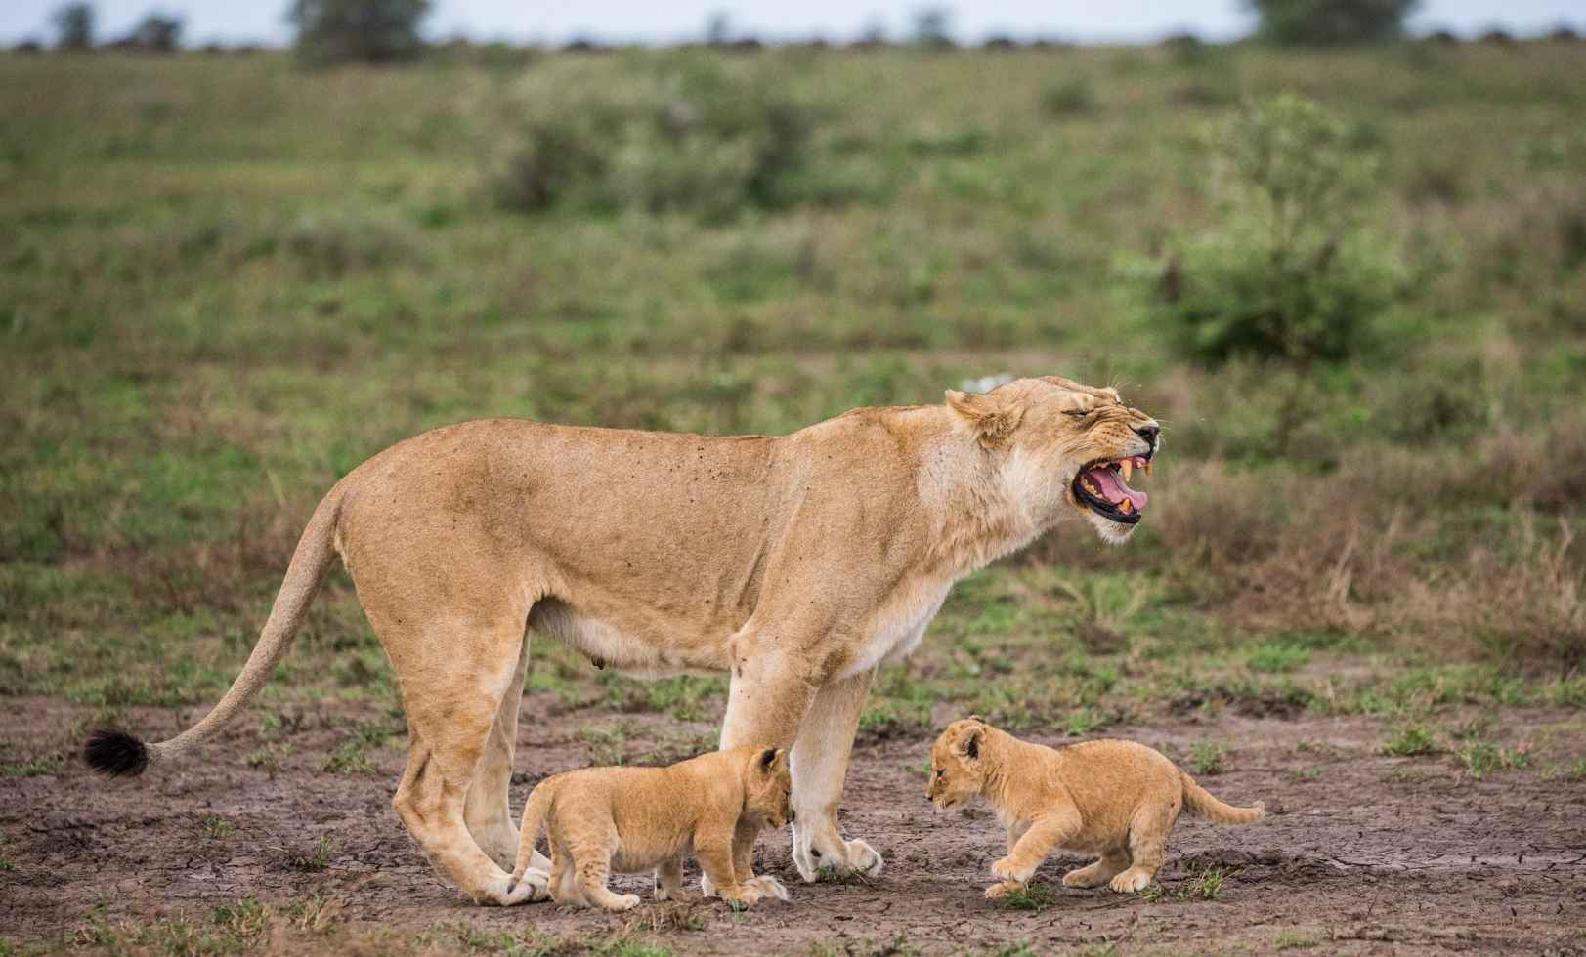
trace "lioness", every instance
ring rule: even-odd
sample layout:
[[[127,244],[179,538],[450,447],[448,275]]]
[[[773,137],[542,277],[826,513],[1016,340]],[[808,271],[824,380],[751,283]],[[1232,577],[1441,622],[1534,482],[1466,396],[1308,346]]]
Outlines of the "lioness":
[[[522,881],[537,855],[535,847],[542,826],[548,835],[550,895],[559,903],[586,904],[620,912],[639,904],[638,896],[612,894],[606,883],[610,870],[626,873],[654,870],[657,899],[682,899],[681,868],[683,855],[692,849],[716,895],[736,906],[747,906],[767,895],[787,899],[781,883],[771,876],[753,877],[751,865],[754,840],[763,827],[782,828],[792,816],[790,763],[786,749],[745,747],[702,755],[664,768],[596,768],[559,773],[542,781],[530,795],[524,811],[514,881]]]
[[[530,629],[579,649],[598,665],[641,673],[703,668],[732,674],[720,745],[792,746],[795,865],[806,881],[822,870],[876,872],[882,860],[865,842],[841,838],[836,813],[855,729],[875,667],[911,652],[956,579],[1029,542],[1067,515],[1082,514],[1108,542],[1128,538],[1148,501],[1127,482],[1155,454],[1160,429],[1149,416],[1122,403],[1117,393],[1053,377],[1016,380],[983,395],[948,391],[944,405],[858,409],[783,437],[712,437],[566,427],[503,419],[473,421],[418,435],[376,454],[337,483],[319,504],[301,537],[262,635],[234,685],[202,721],[168,741],[148,745],[121,731],[98,732],[85,747],[91,766],[126,775],[185,752],[214,733],[255,695],[285,652],[328,566],[340,554],[400,680],[410,732],[410,757],[393,804],[440,873],[477,901],[509,903],[518,834],[509,816],[507,795]],[[547,861],[537,857],[524,878],[544,890]]]
[[[978,795],[990,803],[1007,829],[1007,855],[991,865],[1000,882],[987,888],[985,897],[996,898],[1024,887],[1044,859],[1056,849],[1100,855],[1093,863],[1064,874],[1064,886],[1087,889],[1105,884],[1122,894],[1147,888],[1163,862],[1166,839],[1183,807],[1217,823],[1250,823],[1264,816],[1264,804],[1239,809],[1219,801],[1160,753],[1142,744],[1121,740],[1096,740],[1056,749],[1018,739],[974,716],[951,724],[933,744],[927,796],[940,810],[962,806]]]

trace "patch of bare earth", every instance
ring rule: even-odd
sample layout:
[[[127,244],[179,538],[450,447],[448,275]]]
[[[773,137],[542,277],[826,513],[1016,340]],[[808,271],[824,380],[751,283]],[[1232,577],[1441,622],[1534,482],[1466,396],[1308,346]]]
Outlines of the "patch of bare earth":
[[[704,930],[652,929],[668,921],[655,904],[621,917],[538,904],[505,910],[466,904],[434,876],[389,806],[403,754],[392,747],[370,752],[375,774],[321,771],[350,716],[329,709],[306,717],[287,735],[276,772],[242,763],[265,743],[251,726],[233,731],[198,758],[133,781],[100,781],[72,758],[59,773],[0,779],[0,853],[0,936],[19,943],[68,944],[84,923],[203,915],[247,896],[275,903],[318,896],[334,900],[349,931],[423,931],[458,922],[488,933],[524,931],[583,936],[640,930],[680,953],[798,953],[821,941],[841,947],[903,939],[928,954],[974,951],[1023,940],[1042,953],[1108,942],[1122,952],[1267,952],[1282,947],[1330,953],[1586,953],[1586,785],[1533,768],[1473,779],[1447,758],[1386,758],[1382,723],[1359,718],[1225,719],[1113,730],[1187,761],[1194,742],[1213,738],[1227,745],[1223,772],[1200,778],[1213,792],[1236,804],[1265,799],[1273,813],[1258,825],[1235,829],[1182,818],[1155,898],[1057,889],[1050,907],[1010,911],[982,899],[990,863],[1002,855],[1000,826],[988,811],[937,815],[923,798],[924,739],[862,743],[855,756],[845,802],[845,828],[883,852],[888,869],[871,882],[799,885],[785,833],[761,841],[761,866],[789,883],[794,900],[735,916],[718,903],[700,905]],[[620,720],[597,710],[548,717],[548,702],[529,699],[519,739],[517,805],[540,774],[586,764],[581,728]],[[0,704],[0,734],[11,760],[62,753],[79,711],[51,699],[9,699]],[[1580,758],[1582,734],[1579,715],[1512,711],[1496,733],[1503,741],[1539,743],[1564,758]],[[709,731],[656,716],[624,716],[633,740]],[[178,715],[154,709],[134,715],[151,733],[174,731]],[[1078,860],[1051,859],[1037,878],[1053,884]],[[622,877],[617,885],[648,894],[648,877]],[[1208,873],[1222,878],[1213,898],[1205,893]]]

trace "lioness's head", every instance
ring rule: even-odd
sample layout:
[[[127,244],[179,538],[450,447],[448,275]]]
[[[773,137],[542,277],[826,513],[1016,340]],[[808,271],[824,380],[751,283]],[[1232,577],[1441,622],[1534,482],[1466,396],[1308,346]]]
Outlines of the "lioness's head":
[[[979,717],[971,717],[950,724],[932,745],[930,775],[926,795],[939,809],[946,810],[961,807],[981,792],[985,777],[985,766],[982,755],[989,728]]]
[[[1053,523],[1070,508],[1084,513],[1104,540],[1118,544],[1129,538],[1148,504],[1147,494],[1129,486],[1136,470],[1148,473],[1160,443],[1160,427],[1150,416],[1123,403],[1115,389],[1090,387],[1057,376],[1015,380],[981,395],[948,390],[946,400],[985,448],[1000,458],[999,466],[1009,491],[1043,528]]]
[[[790,762],[786,749],[765,748],[753,754],[745,770],[745,813],[761,818],[772,828],[782,828],[792,819]]]

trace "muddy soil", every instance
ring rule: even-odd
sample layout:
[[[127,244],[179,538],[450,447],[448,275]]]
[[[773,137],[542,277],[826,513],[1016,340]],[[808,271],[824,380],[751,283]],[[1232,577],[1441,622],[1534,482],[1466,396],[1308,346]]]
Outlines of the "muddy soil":
[[[901,938],[928,954],[973,951],[1021,941],[1044,954],[1109,943],[1119,952],[1270,952],[1283,947],[1329,953],[1586,953],[1586,783],[1546,773],[1546,767],[1583,752],[1582,719],[1567,713],[1510,712],[1496,725],[1497,738],[1558,759],[1475,780],[1448,757],[1394,758],[1381,754],[1384,726],[1367,718],[1221,719],[1108,730],[1161,748],[1182,763],[1199,739],[1225,742],[1224,771],[1200,778],[1213,792],[1236,804],[1264,798],[1273,814],[1254,827],[1219,827],[1186,816],[1174,832],[1159,894],[1149,897],[1057,889],[1050,907],[1010,911],[982,899],[989,864],[1002,854],[1000,825],[986,810],[938,815],[923,798],[925,737],[860,741],[849,778],[843,820],[848,834],[869,840],[888,862],[883,875],[865,883],[799,885],[785,833],[761,840],[760,867],[788,882],[794,900],[735,916],[715,902],[693,908],[704,931],[672,928],[655,935],[677,953],[801,953],[822,942],[856,954]],[[248,767],[242,759],[268,742],[250,721],[192,760],[133,781],[100,781],[72,758],[57,773],[0,779],[0,932],[12,942],[67,945],[84,923],[202,915],[248,896],[275,903],[317,896],[333,899],[350,926],[420,931],[460,922],[489,933],[535,927],[559,935],[602,935],[669,922],[677,916],[652,903],[623,918],[538,904],[509,909],[472,907],[435,878],[390,807],[403,754],[394,747],[372,751],[373,774],[321,770],[355,711],[309,710],[279,737],[280,768]],[[541,774],[586,764],[590,748],[579,729],[628,721],[628,749],[710,732],[708,725],[591,711],[548,717],[553,705],[530,698],[521,728],[515,806]],[[10,762],[62,754],[83,714],[51,698],[0,700],[0,734]],[[184,715],[157,710],[137,711],[132,719],[154,736],[175,731]],[[1078,859],[1053,858],[1037,877],[1054,884]],[[648,893],[648,878],[624,877],[617,888]]]

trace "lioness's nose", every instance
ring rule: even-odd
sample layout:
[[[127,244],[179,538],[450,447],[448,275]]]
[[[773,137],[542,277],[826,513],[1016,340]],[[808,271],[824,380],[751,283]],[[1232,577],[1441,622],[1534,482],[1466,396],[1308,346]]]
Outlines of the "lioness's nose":
[[[1157,424],[1153,423],[1133,427],[1135,432],[1154,448],[1161,430]]]

